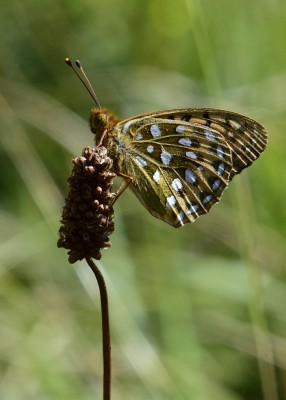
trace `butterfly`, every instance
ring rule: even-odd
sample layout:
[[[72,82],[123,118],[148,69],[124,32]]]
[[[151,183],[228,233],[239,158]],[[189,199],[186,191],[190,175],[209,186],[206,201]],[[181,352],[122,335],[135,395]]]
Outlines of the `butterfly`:
[[[228,185],[232,178],[254,162],[264,150],[267,144],[267,135],[264,127],[254,120],[233,112],[213,109],[179,109],[163,111],[140,115],[121,121],[106,109],[93,108],[91,112],[90,121],[91,130],[96,136],[96,143],[101,144],[107,148],[108,154],[113,160],[113,167],[116,174],[123,177],[143,205],[151,214],[175,227],[179,227],[189,222],[194,222],[199,216],[208,212],[211,207],[219,201],[224,190]]]
[[[195,109],[191,108],[168,110],[139,115],[121,121],[108,110],[100,107],[98,100],[78,60],[76,64],[86,79],[87,85],[72,66],[70,59],[66,59],[66,63],[71,67],[85,86],[95,101],[97,107],[91,110],[90,121],[90,127],[95,136],[96,144],[106,146],[109,157],[113,160],[113,169],[116,175],[123,177],[124,181],[123,185],[118,192],[117,198],[128,185],[146,209],[154,216],[175,227],[180,227],[189,222],[193,222],[200,216],[207,213],[213,205],[219,201],[224,190],[235,175],[239,174],[243,169],[249,166],[259,157],[266,147],[267,143],[267,134],[263,126],[257,122],[240,114],[223,110],[203,108]]]

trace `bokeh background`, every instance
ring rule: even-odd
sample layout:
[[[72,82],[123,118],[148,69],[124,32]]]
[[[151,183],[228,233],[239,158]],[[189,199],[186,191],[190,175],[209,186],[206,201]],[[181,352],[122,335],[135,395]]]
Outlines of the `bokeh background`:
[[[215,107],[240,112],[260,121],[269,131],[269,146],[261,158],[233,181],[218,205],[194,224],[175,229],[150,216],[131,192],[126,191],[115,206],[116,231],[111,238],[113,246],[104,252],[100,267],[106,278],[109,292],[113,351],[113,398],[119,400],[163,399],[230,400],[271,400],[286,399],[286,248],[285,244],[286,74],[286,2],[282,0],[123,0],[92,1],[88,0],[13,0],[1,3],[0,22],[0,88],[0,167],[0,297],[0,397],[5,400],[32,399],[100,399],[102,370],[99,298],[97,285],[84,261],[69,266],[65,250],[56,247],[61,211],[67,191],[66,180],[71,172],[71,159],[80,154],[83,147],[94,144],[87,121],[92,102],[87,92],[63,61],[66,56],[81,60],[101,102],[124,118],[139,113],[181,107]]]

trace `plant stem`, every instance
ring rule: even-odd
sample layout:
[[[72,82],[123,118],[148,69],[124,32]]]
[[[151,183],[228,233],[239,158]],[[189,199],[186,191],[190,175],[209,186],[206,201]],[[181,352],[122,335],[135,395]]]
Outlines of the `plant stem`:
[[[99,288],[100,294],[101,307],[102,325],[102,333],[103,355],[103,400],[110,400],[111,396],[111,353],[110,334],[109,317],[108,298],[107,291],[105,283],[103,276],[100,271],[91,258],[86,258],[86,261],[93,272],[97,280]]]

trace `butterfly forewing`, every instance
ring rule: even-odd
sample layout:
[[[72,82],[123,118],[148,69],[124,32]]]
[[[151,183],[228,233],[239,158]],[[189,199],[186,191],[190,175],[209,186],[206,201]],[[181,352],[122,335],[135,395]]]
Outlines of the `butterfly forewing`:
[[[123,126],[132,126],[136,129],[146,118],[163,118],[169,120],[183,121],[194,124],[212,128],[222,134],[232,151],[233,165],[233,170],[231,174],[231,178],[236,174],[241,172],[245,168],[251,165],[260,155],[264,150],[267,144],[267,134],[263,126],[257,122],[249,118],[239,114],[223,110],[200,108],[202,109],[187,109],[169,110],[147,115],[142,115],[135,118],[137,119],[130,119],[122,122]],[[135,126],[131,121],[136,121]]]
[[[191,119],[190,118],[191,123],[196,121],[208,125],[221,132],[231,149],[233,154],[233,168],[231,173],[230,180],[236,174],[241,172],[245,168],[251,165],[260,155],[264,150],[267,144],[267,135],[263,126],[251,119],[238,114],[227,111],[201,109],[203,110],[195,110]]]
[[[218,201],[224,189],[227,185],[232,167],[231,150],[220,133],[211,128],[183,121],[158,118],[149,118],[145,115],[143,119],[137,119],[132,122],[128,121],[128,129],[123,133],[118,132],[120,142],[124,145],[125,134],[132,138],[124,157],[124,161],[122,165],[124,174],[130,174],[133,178],[131,187],[144,206],[155,216],[175,226],[180,226],[195,219],[208,211],[210,207]],[[125,123],[120,132],[124,132]]]

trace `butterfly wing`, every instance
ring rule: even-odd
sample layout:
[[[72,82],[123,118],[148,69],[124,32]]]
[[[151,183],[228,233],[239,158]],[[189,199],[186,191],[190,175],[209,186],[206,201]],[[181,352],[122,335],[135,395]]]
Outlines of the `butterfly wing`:
[[[266,147],[266,134],[263,127],[254,121],[235,113],[224,111],[208,109],[184,109],[159,112],[149,115],[143,115],[120,122],[115,128],[122,157],[121,172],[134,178],[130,186],[139,199],[152,215],[176,227],[181,226],[188,222],[192,222],[201,215],[207,213],[212,205],[218,202],[224,189],[233,176],[252,163]]]

